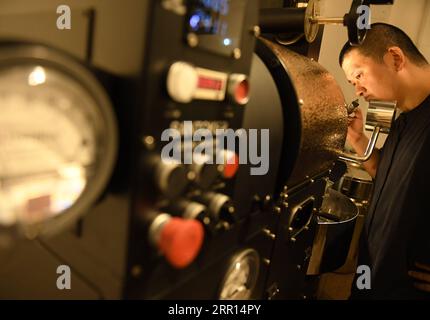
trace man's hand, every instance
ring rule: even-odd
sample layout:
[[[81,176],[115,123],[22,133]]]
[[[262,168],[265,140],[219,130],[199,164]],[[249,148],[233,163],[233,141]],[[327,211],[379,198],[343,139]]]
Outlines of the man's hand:
[[[415,266],[422,270],[416,271],[417,270],[412,270],[408,272],[409,276],[410,276],[416,280],[419,280],[414,282],[414,286],[418,289],[423,291],[430,292],[430,266],[415,262]]]
[[[363,156],[367,147],[369,140],[364,132],[363,115],[362,111],[358,108],[348,116],[348,126],[347,139],[350,144],[359,156]],[[379,162],[379,151],[375,148],[370,158],[365,162],[363,164],[364,169],[369,173],[372,178],[375,178],[378,164]]]
[[[353,146],[357,144],[359,141],[363,139],[364,135],[364,131],[363,116],[362,112],[360,108],[356,108],[348,117],[348,128],[347,139],[349,143]]]

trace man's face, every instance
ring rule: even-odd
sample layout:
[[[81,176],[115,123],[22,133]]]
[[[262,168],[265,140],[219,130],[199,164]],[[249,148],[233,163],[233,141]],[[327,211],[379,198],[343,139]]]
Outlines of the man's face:
[[[362,96],[367,100],[396,100],[397,84],[396,79],[397,75],[393,68],[390,68],[385,58],[384,62],[380,63],[369,57],[362,55],[357,49],[353,49],[344,56],[344,60],[342,66],[348,81],[355,87],[356,96]]]

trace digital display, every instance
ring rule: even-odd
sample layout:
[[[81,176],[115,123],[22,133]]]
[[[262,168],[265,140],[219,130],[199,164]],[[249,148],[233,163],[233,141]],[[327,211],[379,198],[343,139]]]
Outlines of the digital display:
[[[198,79],[198,83],[197,87],[202,89],[221,90],[223,87],[223,83],[221,80],[208,78],[204,77],[199,77]]]
[[[188,3],[188,11],[186,23],[187,34],[192,33],[198,37],[198,42],[197,47],[209,50],[224,55],[231,55],[235,48],[240,48],[240,44],[245,7],[245,0],[190,0]]]

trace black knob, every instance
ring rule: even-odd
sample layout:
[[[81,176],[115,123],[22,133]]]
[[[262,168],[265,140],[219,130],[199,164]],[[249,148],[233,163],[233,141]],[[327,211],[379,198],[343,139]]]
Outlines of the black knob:
[[[148,175],[152,177],[153,182],[160,193],[161,192],[166,198],[175,198],[179,196],[184,192],[187,187],[189,183],[188,174],[187,168],[182,164],[178,162],[170,161],[163,161],[160,156],[153,156],[148,157],[144,164],[146,167],[146,171]]]
[[[232,225],[236,220],[235,213],[235,209],[230,198],[226,195],[218,193],[212,192],[207,192],[198,197],[196,200],[197,201],[205,205],[206,205],[209,214],[212,220],[218,222],[225,222]]]
[[[190,166],[190,170],[194,173],[195,177],[195,182],[199,187],[203,189],[207,189],[214,184],[216,180],[221,176],[222,166],[216,164],[212,164],[205,162],[201,163],[195,163]]]
[[[176,201],[169,206],[169,212],[172,212],[172,214],[180,216],[186,219],[197,219],[203,221],[206,216],[207,210],[206,206],[200,203],[183,199],[179,199],[181,200]]]

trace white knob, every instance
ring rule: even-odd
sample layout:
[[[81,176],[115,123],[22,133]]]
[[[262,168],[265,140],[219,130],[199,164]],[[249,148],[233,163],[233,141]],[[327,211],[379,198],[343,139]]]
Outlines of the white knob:
[[[191,64],[184,62],[174,62],[169,69],[167,79],[167,89],[168,93],[172,99],[178,102],[183,103],[187,103],[192,101],[195,92],[198,84],[198,75],[196,70]]]

